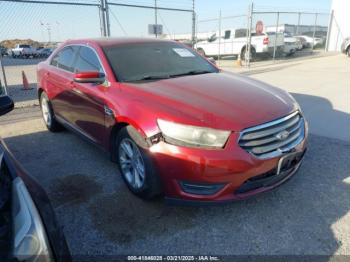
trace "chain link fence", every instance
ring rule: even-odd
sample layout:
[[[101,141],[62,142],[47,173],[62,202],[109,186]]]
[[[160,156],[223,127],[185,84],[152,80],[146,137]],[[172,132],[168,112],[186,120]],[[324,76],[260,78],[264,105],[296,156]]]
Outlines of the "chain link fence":
[[[271,11],[264,8],[256,8],[252,5],[250,5],[246,14],[240,14],[233,16],[222,16],[220,11],[215,18],[205,19],[198,19],[197,24],[195,48],[202,54],[218,60],[219,66],[223,60],[237,59],[244,62],[246,66],[250,66],[252,62],[264,60],[272,60],[291,59],[297,57],[320,54],[325,50],[327,40],[328,28],[330,17],[330,13],[312,12]]]
[[[68,39],[87,38],[93,38],[102,36],[123,37],[155,37],[172,39],[183,30],[190,32],[189,44],[192,44],[194,32],[194,0],[186,0],[173,1],[165,0],[127,0],[123,1],[113,0],[65,0],[61,1],[53,0],[0,0],[0,14],[1,18],[0,29],[0,71],[0,81],[7,86],[8,92],[15,100],[17,106],[24,105],[37,102],[35,89],[36,83],[36,65],[47,58],[59,44]],[[29,82],[29,89],[24,92],[23,87],[24,79]],[[150,27],[161,27],[155,33],[150,31]]]
[[[61,1],[49,0],[45,1],[37,0],[0,0],[0,13],[2,20],[0,29],[1,68],[2,66],[1,82],[7,84],[10,93],[17,94],[17,101],[21,101],[23,77],[23,71],[32,87],[36,84],[35,65],[48,57],[59,44],[67,39],[111,36],[156,37],[180,41],[192,46],[205,56],[212,57],[217,60],[219,65],[233,65],[233,59],[237,60],[238,64],[243,64],[249,67],[251,63],[263,60],[271,61],[318,54],[327,47],[330,30],[336,37],[337,41],[330,44],[336,49],[340,46],[343,38],[334,16],[327,13],[322,13],[281,11],[250,5],[245,13],[233,14],[218,12],[207,19],[196,16],[194,0],[181,0],[177,1],[165,0],[67,0]],[[34,97],[35,90],[26,92],[32,92]],[[333,25],[329,31],[329,25]]]

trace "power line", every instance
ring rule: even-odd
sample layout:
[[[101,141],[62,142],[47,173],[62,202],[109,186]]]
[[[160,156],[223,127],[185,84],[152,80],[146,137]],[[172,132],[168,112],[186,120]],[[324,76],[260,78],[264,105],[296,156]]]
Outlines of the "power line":
[[[126,31],[122,25],[117,17],[112,10],[113,9],[109,9],[109,10],[113,17],[117,22],[119,26],[123,32],[126,36],[128,35]]]

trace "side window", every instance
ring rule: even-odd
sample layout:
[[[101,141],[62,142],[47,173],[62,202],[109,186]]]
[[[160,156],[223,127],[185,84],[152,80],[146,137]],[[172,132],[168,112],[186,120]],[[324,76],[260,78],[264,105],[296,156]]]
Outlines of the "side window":
[[[60,52],[59,53],[55,55],[52,59],[50,63],[51,65],[57,67],[58,65],[58,60]]]
[[[247,37],[247,29],[236,29],[235,32],[235,38]]]
[[[51,65],[56,66],[64,70],[71,72],[73,72],[73,68],[72,66],[74,61],[75,53],[75,47],[71,46],[69,46],[64,48],[55,55],[51,61]]]
[[[74,71],[76,72],[80,72],[93,71],[103,72],[103,69],[101,64],[96,54],[91,48],[85,47],[84,46],[80,48],[80,49],[77,57]]]
[[[231,37],[231,30],[226,30],[225,33],[224,39],[230,39]]]
[[[65,70],[72,72],[73,72],[73,68],[72,66],[74,59],[74,48],[71,46],[69,46],[65,48],[60,52],[58,62],[58,67]]]

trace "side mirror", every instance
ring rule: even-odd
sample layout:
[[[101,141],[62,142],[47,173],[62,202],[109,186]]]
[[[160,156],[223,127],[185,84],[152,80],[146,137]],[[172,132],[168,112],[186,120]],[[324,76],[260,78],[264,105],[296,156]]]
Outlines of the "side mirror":
[[[216,65],[216,60],[214,58],[210,57],[211,58],[207,58],[212,64]]]
[[[216,34],[214,34],[208,38],[208,42],[214,42],[217,38]]]
[[[105,76],[103,73],[97,72],[80,72],[74,74],[74,82],[81,83],[88,83],[101,84],[105,82]]]
[[[13,101],[9,96],[5,95],[6,96],[0,96],[0,116],[5,114],[13,110],[14,106],[14,102]]]

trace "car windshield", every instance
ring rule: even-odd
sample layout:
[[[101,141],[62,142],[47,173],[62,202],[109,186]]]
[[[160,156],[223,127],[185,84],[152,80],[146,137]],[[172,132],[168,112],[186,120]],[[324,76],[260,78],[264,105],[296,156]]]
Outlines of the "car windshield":
[[[165,42],[153,42],[149,43],[139,43],[106,47],[105,46],[104,51],[119,82],[148,81],[155,81],[161,79],[190,75],[210,73],[217,73],[219,70],[208,61],[191,49],[177,43]]]

